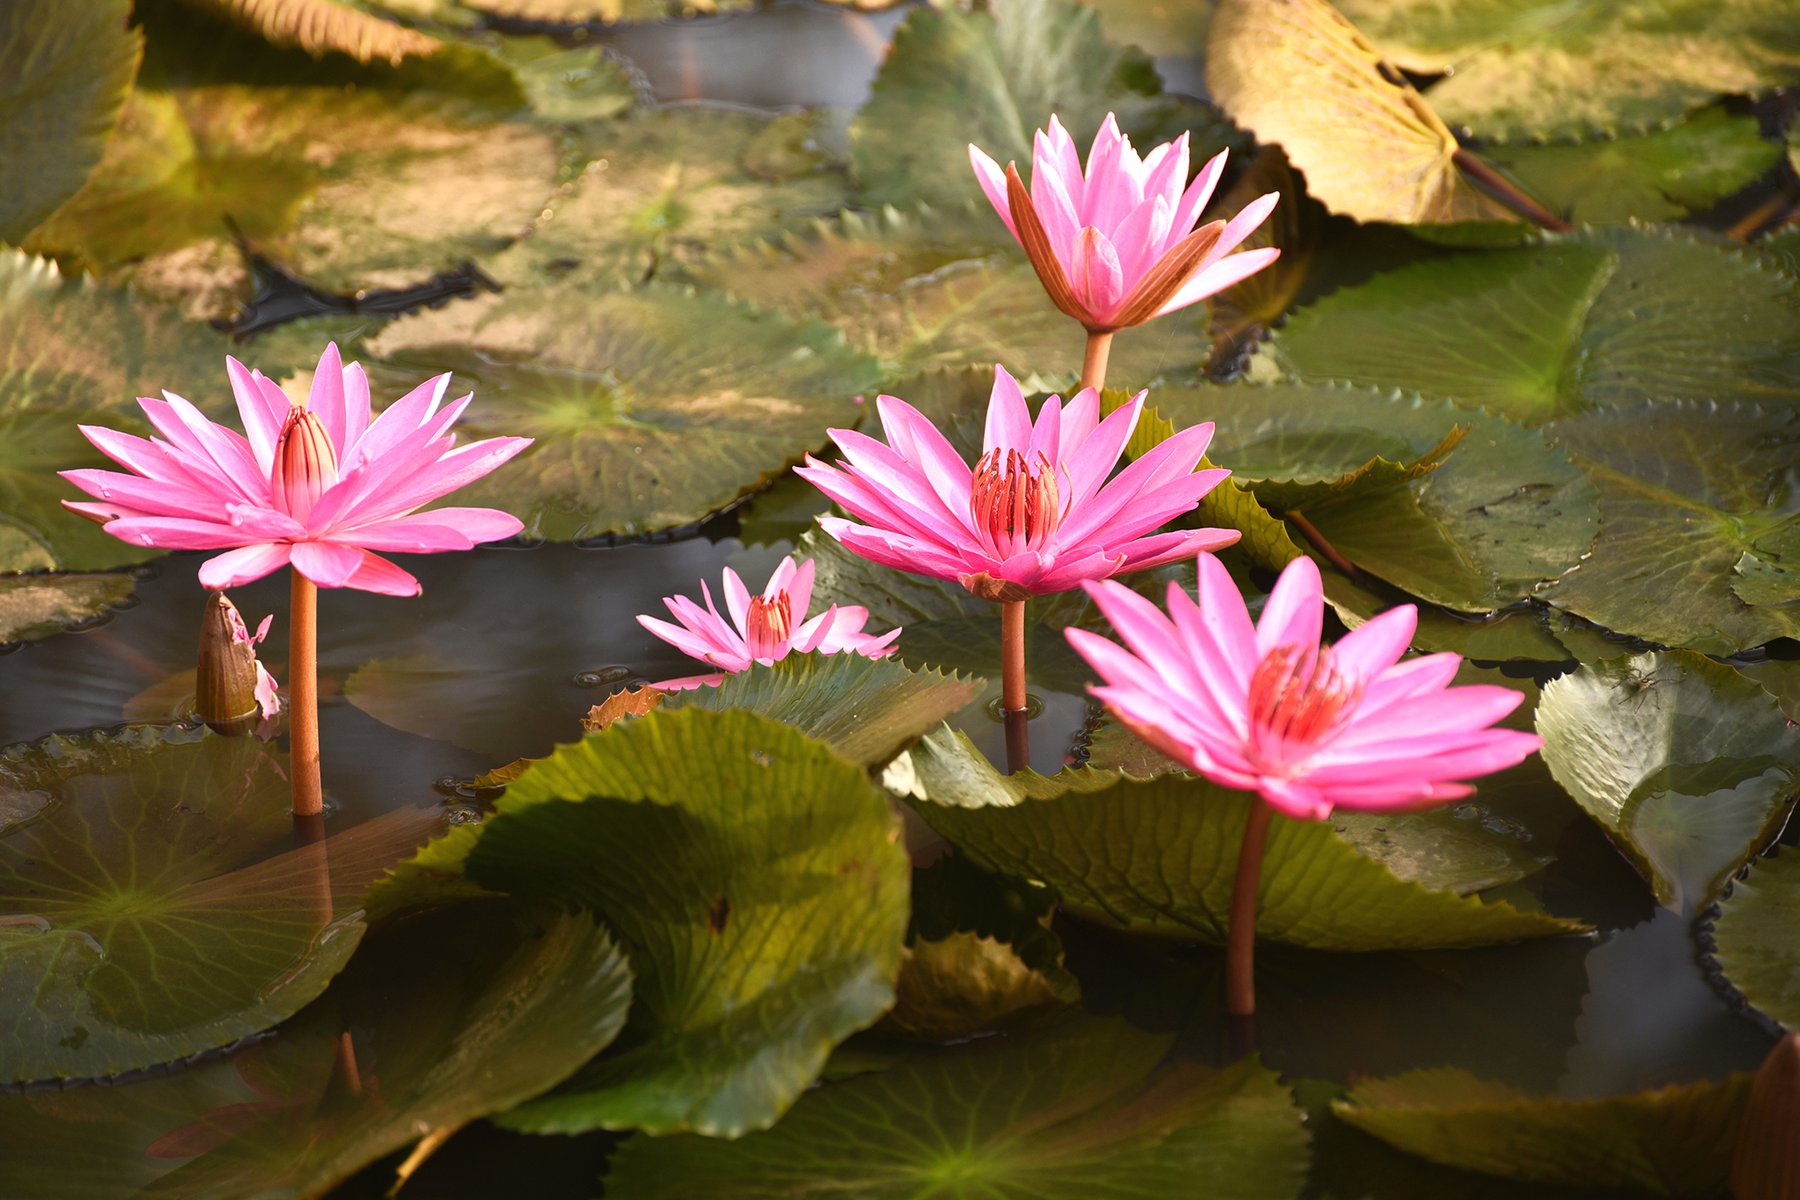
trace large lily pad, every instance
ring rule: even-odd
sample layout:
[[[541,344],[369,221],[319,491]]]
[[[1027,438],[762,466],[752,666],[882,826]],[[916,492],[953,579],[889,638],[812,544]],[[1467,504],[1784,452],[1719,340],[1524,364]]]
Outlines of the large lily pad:
[[[1058,891],[1066,903],[1096,912],[1128,928],[1213,942],[1224,941],[1236,858],[1251,798],[1198,779],[1166,776],[1146,782],[1098,771],[1067,772],[1049,779],[1029,774],[1002,775],[960,736],[936,735],[909,752],[922,797],[915,806],[933,827],[990,870],[1042,881]],[[1483,945],[1579,931],[1580,924],[1430,888],[1400,877],[1337,836],[1326,822],[1292,822],[1278,817],[1271,830],[1261,881],[1257,936],[1267,940],[1323,949],[1359,951]]]
[[[1045,1029],[910,1057],[895,1067],[815,1090],[775,1130],[728,1143],[689,1137],[632,1140],[615,1158],[607,1177],[608,1193],[639,1198],[710,1196],[724,1200],[765,1200],[802,1195],[838,1200],[953,1200],[977,1196],[1003,1200],[1119,1200],[1150,1196],[1228,1194],[1236,1200],[1288,1200],[1299,1195],[1306,1173],[1308,1137],[1299,1111],[1274,1074],[1250,1058],[1221,1070],[1163,1060],[1171,1040],[1137,1031],[1122,1022],[1066,1021]]]
[[[1789,851],[1759,861],[1744,876],[1732,882],[1721,903],[1711,931],[1713,961],[1729,983],[1753,1008],[1790,1030],[1800,1029],[1800,949],[1793,935],[1800,922],[1800,854]]]
[[[1001,247],[973,232],[969,214],[901,213],[891,208],[872,215],[849,213],[816,225],[809,235],[765,243],[703,263],[693,273],[703,282],[800,318],[817,318],[842,328],[852,344],[882,360],[884,378],[973,364],[1006,364],[1027,389],[1068,390],[1078,381],[1083,341],[1081,330],[1049,302],[1032,266],[1010,241]],[[1138,390],[1166,375],[1191,376],[1210,347],[1204,309],[1193,308],[1117,334],[1110,359],[1110,375]]]
[[[1108,112],[1115,113],[1122,130],[1144,150],[1197,123],[1193,161],[1205,161],[1227,137],[1226,128],[1212,110],[1165,96],[1150,56],[1138,49],[1113,46],[1103,38],[1099,13],[1076,0],[1019,0],[1015,3],[964,12],[954,8],[923,8],[910,12],[896,33],[871,94],[852,125],[852,162],[865,204],[906,206],[922,200],[942,207],[985,206],[965,149],[975,143],[1003,165],[1015,160],[1028,175],[1033,134],[1054,112],[1083,151]],[[997,245],[1010,241],[998,216],[991,217]]]
[[[1423,599],[1462,611],[1486,613],[1522,598],[1575,565],[1591,546],[1597,524],[1594,488],[1561,450],[1552,448],[1542,435],[1491,415],[1468,411],[1445,401],[1356,388],[1291,385],[1159,389],[1157,409],[1182,427],[1210,419],[1217,427],[1211,454],[1276,514],[1299,512],[1356,566]]]
[[[97,0],[73,10],[55,0],[24,0],[9,5],[0,17],[0,161],[7,164],[8,182],[0,201],[0,242],[16,244],[81,187],[99,161],[137,72],[143,45],[141,32],[129,27],[130,0]]]
[[[97,574],[39,574],[0,576],[0,645],[31,641],[54,635],[75,624],[92,620],[126,603],[131,596],[135,581],[129,573]]]
[[[1755,256],[1666,231],[1615,229],[1548,238],[1528,247],[1456,255],[1400,268],[1299,311],[1270,346],[1278,363],[1295,376],[1422,390],[1533,424],[1593,407],[1635,402],[1646,398],[1795,403],[1800,397],[1800,308],[1791,281]]]
[[[480,397],[463,424],[472,434],[530,435],[538,442],[505,469],[459,493],[465,503],[494,505],[519,515],[529,535],[564,540],[610,532],[642,533],[692,522],[732,503],[826,442],[827,427],[855,424],[862,410],[853,399],[877,380],[873,361],[847,348],[836,330],[751,309],[719,296],[660,286],[629,292],[588,290],[569,283],[560,291],[515,294],[423,312],[396,322],[369,345],[383,361],[370,367],[381,386],[407,386],[430,374],[449,369]]]
[[[1679,651],[1635,656],[1590,665],[1552,682],[1545,690],[1536,721],[1545,743],[1542,753],[1556,779],[1602,827],[1653,886],[1661,903],[1686,911],[1705,906],[1730,874],[1756,855],[1780,831],[1800,794],[1800,745],[1775,699],[1753,681],[1696,654]]]
[[[623,1023],[630,993],[630,970],[606,933],[587,916],[537,913],[492,903],[456,907],[374,931],[346,973],[278,1035],[200,1065],[108,1087],[0,1095],[0,1149],[8,1165],[7,1187],[40,1200],[72,1200],[127,1194],[158,1200],[237,1200],[248,1195],[284,1200],[321,1196],[357,1170],[426,1136],[435,1142],[466,1122],[508,1107],[550,1086],[611,1040]]]
[[[530,766],[510,787],[466,858],[468,876],[483,886],[589,908],[614,930],[634,965],[636,999],[622,1049],[595,1062],[552,1093],[506,1116],[508,1126],[539,1132],[570,1132],[599,1127],[731,1136],[772,1124],[813,1080],[832,1047],[888,1008],[907,918],[908,868],[885,797],[857,765],[792,729],[750,712],[659,711],[611,727]]]
[[[1361,1083],[1331,1107],[1337,1117],[1405,1151],[1450,1166],[1529,1182],[1573,1186],[1633,1188],[1650,1195],[1703,1198],[1722,1194],[1728,1179],[1734,1135],[1749,1090],[1750,1076],[1667,1087],[1657,1091],[1595,1099],[1538,1096],[1482,1079],[1458,1068],[1439,1068]]]
[[[1340,0],[1341,7],[1401,66],[1428,74],[1451,73],[1430,90],[1432,105],[1452,124],[1470,126],[1479,134],[1516,140],[1545,136],[1579,136],[1664,125],[1718,95],[1760,91],[1789,81],[1800,51],[1799,14],[1790,0],[1667,0],[1648,8],[1633,4],[1545,5],[1534,0],[1484,0],[1447,6],[1435,0]]]
[[[1800,631],[1794,572],[1800,534],[1800,492],[1791,466],[1800,450],[1800,409],[1746,404],[1645,404],[1597,412],[1557,423],[1554,432],[1600,488],[1601,532],[1593,554],[1545,596],[1554,604],[1618,632],[1669,645],[1725,655]]]
[[[1324,0],[1219,0],[1207,40],[1207,86],[1227,113],[1261,140],[1280,144],[1295,167],[1305,174],[1309,191],[1330,209],[1362,221],[1434,224],[1468,221],[1517,222],[1518,216],[1464,178],[1456,163],[1457,140],[1410,83],[1386,65],[1372,44]]]
[[[75,739],[56,737],[0,756],[0,907],[0,1009],[9,1015],[6,1082],[105,1076],[168,1062],[231,1043],[276,1024],[316,997],[350,957],[363,932],[360,905],[367,886],[427,837],[439,819],[438,809],[402,810],[311,845],[293,848],[285,767],[268,747],[254,740],[139,727]]]

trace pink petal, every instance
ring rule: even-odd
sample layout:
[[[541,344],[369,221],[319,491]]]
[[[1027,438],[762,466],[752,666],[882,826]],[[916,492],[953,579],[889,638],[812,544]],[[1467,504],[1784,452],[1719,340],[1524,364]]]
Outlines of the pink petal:
[[[726,567],[723,571],[723,583],[722,588],[727,611],[738,632],[747,638],[749,632],[747,622],[750,598],[748,591],[740,577],[732,568]]]
[[[105,528],[108,533],[130,544],[172,550],[199,550],[237,547],[255,539],[247,537],[243,531],[228,524],[190,518],[170,517],[121,517],[108,523]]]
[[[971,166],[984,193],[1016,240],[1017,235],[1010,209],[1007,184],[1004,173],[995,160],[971,143],[968,147]]]
[[[1319,789],[1300,782],[1271,778],[1263,778],[1258,789],[1264,800],[1283,815],[1299,820],[1322,820],[1331,814],[1333,806],[1331,800]]]
[[[1159,309],[1157,315],[1164,315],[1195,303],[1230,287],[1274,262],[1281,255],[1278,248],[1266,248],[1245,251],[1228,256],[1205,267],[1191,277],[1174,296]]]
[[[1098,230],[1090,225],[1081,229],[1075,240],[1069,270],[1070,283],[1088,313],[1098,321],[1103,322],[1112,316],[1124,295],[1124,282],[1118,254],[1110,241]]]
[[[403,597],[418,596],[423,589],[415,578],[392,562],[373,553],[364,552],[361,556],[361,564],[346,582],[345,586],[358,590]]]
[[[1191,184],[1181,196],[1172,218],[1171,231],[1176,238],[1183,237],[1195,227],[1214,191],[1225,166],[1229,150],[1222,150],[1204,165]]]
[[[251,450],[265,478],[272,470],[274,449],[285,422],[287,405],[278,411],[270,404],[250,371],[234,358],[227,356],[226,363],[228,377]]]
[[[444,507],[415,513],[409,516],[385,519],[332,534],[326,539],[376,550],[422,553],[467,549],[472,546],[516,536],[523,528],[522,522],[511,514],[495,509],[476,507]],[[412,540],[416,545],[381,544],[377,539]]]
[[[1369,620],[1339,640],[1332,648],[1332,660],[1337,669],[1360,681],[1365,687],[1382,673],[1395,665],[1406,651],[1416,628],[1417,610],[1412,604],[1398,606]]]
[[[1322,582],[1317,564],[1302,555],[1284,568],[1268,598],[1257,626],[1256,640],[1260,657],[1265,657],[1279,646],[1313,647],[1319,643],[1322,626],[1323,599]]]
[[[342,362],[338,347],[332,341],[322,353],[312,380],[308,408],[317,415],[341,462],[348,448],[346,437],[345,393]]]
[[[343,376],[345,413],[344,450],[354,445],[366,431],[371,421],[371,394],[366,374],[359,363],[352,363],[345,366]]]
[[[812,558],[796,564],[791,557],[783,560],[783,567],[777,570],[788,569],[788,576],[783,582],[783,589],[789,594],[792,614],[795,618],[804,618],[809,608],[812,595],[816,566]]]
[[[263,577],[290,563],[290,547],[286,542],[247,546],[213,557],[203,564],[198,573],[198,580],[206,589],[221,590],[238,587]]]
[[[984,450],[1028,450],[1032,441],[1032,423],[1028,409],[1016,380],[1000,365],[996,363],[984,431]],[[969,498],[965,495],[965,507]]]
[[[363,552],[353,547],[333,543],[305,541],[292,544],[290,553],[292,564],[295,570],[321,587],[334,588],[345,586],[362,565]]]

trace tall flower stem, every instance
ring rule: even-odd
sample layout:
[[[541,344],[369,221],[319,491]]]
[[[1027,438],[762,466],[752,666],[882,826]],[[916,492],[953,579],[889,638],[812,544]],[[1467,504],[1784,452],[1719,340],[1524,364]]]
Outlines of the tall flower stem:
[[[1091,387],[1097,391],[1104,388],[1113,333],[1089,331],[1087,338],[1080,384],[1083,389]]]
[[[1234,1017],[1250,1016],[1256,1010],[1253,972],[1255,931],[1261,866],[1272,810],[1263,800],[1253,799],[1243,835],[1235,880],[1227,938],[1226,969],[1227,1012]]]
[[[323,811],[318,722],[317,621],[317,587],[296,570],[291,570],[291,592],[289,660],[291,707],[290,730],[290,774],[293,812],[296,818],[319,817]]]
[[[1029,764],[1029,755],[1027,730],[1028,714],[1025,668],[1025,599],[1001,602],[1002,632],[1002,716],[1005,723],[1009,772],[1023,771]]]

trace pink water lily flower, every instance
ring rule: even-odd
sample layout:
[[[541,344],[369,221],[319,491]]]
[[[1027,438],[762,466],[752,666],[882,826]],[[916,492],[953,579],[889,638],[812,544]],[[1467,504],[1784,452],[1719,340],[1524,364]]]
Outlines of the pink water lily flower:
[[[730,621],[719,613],[706,585],[702,583],[704,609],[685,596],[669,596],[664,601],[678,625],[643,614],[636,619],[644,629],[690,656],[721,669],[716,673],[667,680],[651,685],[661,690],[682,690],[720,684],[726,674],[744,671],[757,662],[768,666],[792,653],[852,653],[875,659],[892,654],[901,629],[877,636],[862,632],[869,615],[863,606],[833,606],[807,621],[815,570],[811,559],[797,565],[791,557],[781,561],[761,594],[752,597],[736,572],[727,566],[723,573],[723,590]]]
[[[1066,636],[1105,682],[1092,690],[1119,719],[1157,749],[1217,783],[1255,793],[1290,818],[1323,819],[1335,809],[1390,810],[1425,806],[1467,796],[1473,789],[1460,780],[1514,765],[1539,749],[1542,740],[1533,734],[1490,727],[1521,703],[1521,693],[1498,685],[1448,687],[1462,659],[1446,652],[1401,661],[1416,626],[1416,609],[1404,604],[1377,616],[1329,647],[1319,644],[1324,597],[1317,565],[1299,557],[1285,568],[1254,627],[1237,587],[1220,561],[1204,554],[1199,561],[1198,602],[1171,584],[1167,615],[1142,597],[1115,583],[1091,586],[1089,592],[1126,646],[1071,628]]]
[[[1211,422],[1183,429],[1109,479],[1142,411],[1144,392],[1101,421],[1096,391],[1084,388],[1065,407],[1058,396],[1045,400],[1034,423],[1015,379],[998,365],[986,419],[983,453],[973,470],[927,417],[897,397],[882,395],[876,405],[888,442],[843,428],[828,431],[845,458],[838,467],[809,458],[797,471],[857,519],[821,518],[824,531],[861,556],[896,569],[956,581],[981,598],[1004,602],[1071,589],[1085,581],[1155,566],[1229,545],[1240,537],[1236,530],[1209,528],[1153,533],[1171,518],[1190,511],[1230,472],[1219,469],[1195,470],[1211,439]]]
[[[458,507],[418,509],[492,471],[531,444],[529,438],[500,437],[458,447],[449,429],[472,399],[467,395],[443,406],[450,375],[440,375],[418,386],[372,420],[369,381],[358,364],[343,365],[335,344],[321,355],[306,402],[291,401],[274,382],[228,357],[227,370],[245,434],[214,423],[179,395],[138,400],[157,435],[146,439],[91,425],[80,428],[93,444],[130,473],[93,469],[64,471],[62,475],[96,500],[64,503],[130,544],[173,550],[228,550],[200,567],[200,583],[220,590],[246,583],[288,565],[321,587],[346,587],[393,595],[418,595],[418,580],[376,551],[423,553],[461,550],[519,533],[521,521],[496,509]]]
[[[1277,259],[1280,250],[1267,248],[1231,253],[1264,221],[1279,199],[1278,192],[1261,196],[1230,219],[1195,228],[1223,171],[1228,152],[1220,151],[1188,184],[1189,140],[1187,133],[1140,158],[1109,112],[1091,146],[1085,172],[1072,139],[1055,116],[1036,135],[1029,193],[1012,163],[1005,169],[971,143],[970,162],[985,194],[1025,250],[1054,303],[1093,332],[1110,332],[1191,305],[1244,279]]]

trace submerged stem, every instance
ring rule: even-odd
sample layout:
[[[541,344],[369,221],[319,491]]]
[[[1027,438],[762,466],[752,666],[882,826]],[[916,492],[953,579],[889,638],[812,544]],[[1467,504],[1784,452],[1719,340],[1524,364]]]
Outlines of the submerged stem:
[[[1272,812],[1268,805],[1259,798],[1252,801],[1244,831],[1235,880],[1230,918],[1227,934],[1227,1012],[1234,1017],[1244,1017],[1255,1013],[1253,965],[1255,932],[1261,864]]]
[[[1315,549],[1330,562],[1332,566],[1352,580],[1360,580],[1360,572],[1352,562],[1348,559],[1298,510],[1290,510],[1284,515]]]
[[[1552,232],[1570,232],[1574,226],[1553,213],[1479,157],[1463,148],[1458,148],[1453,155],[1453,163],[1469,179],[1495,199],[1528,221]]]
[[[1113,333],[1089,331],[1087,339],[1079,388],[1085,389],[1091,387],[1097,391],[1104,388]]]
[[[1002,631],[1002,715],[1005,722],[1009,772],[1022,771],[1029,763],[1027,723],[1028,719],[1028,702],[1025,671],[1025,618],[1026,600],[1001,601]]]
[[[297,818],[316,817],[323,813],[318,723],[317,634],[317,586],[293,569],[291,583],[289,667],[291,708],[290,727],[290,773],[293,813]]]

